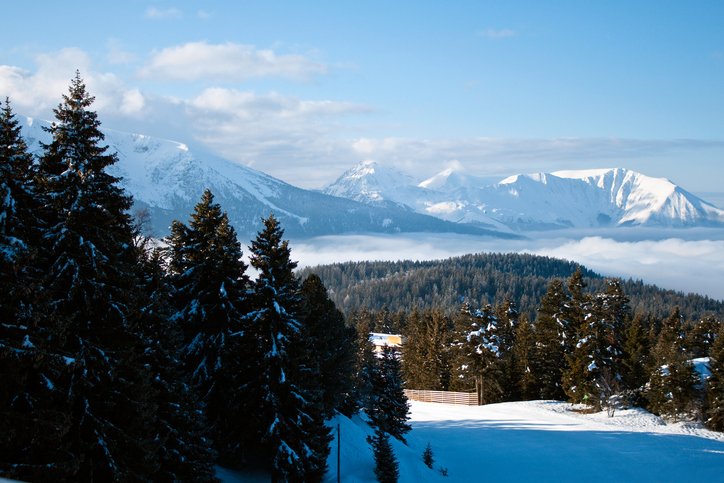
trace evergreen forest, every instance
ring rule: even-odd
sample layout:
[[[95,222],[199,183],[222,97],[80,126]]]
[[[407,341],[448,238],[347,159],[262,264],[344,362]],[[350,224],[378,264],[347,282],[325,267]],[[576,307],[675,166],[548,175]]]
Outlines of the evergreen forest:
[[[8,98],[0,111],[0,477],[37,482],[216,481],[216,466],[267,471],[273,482],[323,482],[332,438],[327,421],[336,414],[365,413],[375,432],[368,440],[374,451],[377,481],[396,481],[399,471],[389,438],[403,441],[410,429],[404,388],[476,392],[480,403],[537,399],[566,400],[613,414],[619,406],[636,405],[671,419],[698,418],[716,430],[724,430],[724,344],[720,302],[615,279],[605,279],[569,262],[523,255],[471,255],[442,262],[349,263],[298,271],[279,221],[270,213],[247,249],[250,267],[242,260],[243,248],[226,213],[207,189],[186,221],[174,220],[170,235],[159,242],[146,235],[148,212],[132,212],[133,201],[106,170],[118,160],[104,145],[99,121],[79,72],[54,112],[51,141],[37,158],[29,154]],[[403,334],[403,347],[374,353],[369,334],[375,332]],[[712,377],[703,382],[695,368],[696,360],[705,360]]]

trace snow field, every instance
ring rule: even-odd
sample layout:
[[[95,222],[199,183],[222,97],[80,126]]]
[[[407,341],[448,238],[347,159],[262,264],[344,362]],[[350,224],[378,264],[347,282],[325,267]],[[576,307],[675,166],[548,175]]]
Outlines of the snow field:
[[[574,412],[571,404],[554,401],[537,401],[504,403],[475,407],[455,406],[411,401],[410,421],[413,429],[407,436],[408,446],[391,437],[391,442],[400,465],[400,483],[445,482],[587,482],[626,483],[655,482],[724,482],[724,434],[709,431],[698,423],[686,422],[667,424],[660,418],[638,408],[617,411],[612,419],[604,413],[586,414]],[[365,438],[373,432],[362,418],[338,416],[328,423],[335,431],[326,483],[337,482],[337,423],[341,430],[341,483],[375,483],[372,451]],[[269,481],[268,475],[246,475],[221,470],[218,476],[228,483]],[[421,457],[429,440],[432,446],[435,462],[433,471],[424,465]],[[440,467],[447,468],[448,477],[441,476]]]

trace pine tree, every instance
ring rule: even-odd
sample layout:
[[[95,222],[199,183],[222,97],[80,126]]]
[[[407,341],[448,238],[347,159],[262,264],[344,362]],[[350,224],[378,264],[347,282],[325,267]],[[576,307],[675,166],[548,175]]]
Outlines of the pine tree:
[[[259,273],[253,287],[252,331],[258,343],[257,356],[259,363],[249,387],[253,399],[257,404],[253,417],[261,442],[261,448],[270,467],[273,482],[299,481],[320,481],[325,473],[330,437],[320,412],[313,408],[314,399],[312,395],[305,393],[296,356],[303,353],[304,345],[301,323],[299,285],[294,273],[296,262],[291,261],[288,241],[282,240],[283,232],[274,216],[262,220],[264,227],[252,242],[250,262]]]
[[[188,227],[179,221],[173,222],[171,235],[167,238],[171,281],[174,289],[170,298],[174,310],[170,320],[181,329],[183,340],[180,354],[184,370],[190,377],[190,382],[202,404],[209,429],[208,434],[214,441],[221,457],[231,458],[237,443],[232,437],[234,412],[228,408],[239,396],[239,389],[233,381],[237,374],[246,370],[249,362],[245,359],[251,350],[252,339],[247,331],[246,337],[241,336],[247,328],[248,297],[247,293],[249,284],[240,244],[227,216],[215,202],[211,192],[206,190],[201,200],[195,207]]]
[[[181,349],[183,340],[180,327],[171,321],[171,309],[168,299],[171,290],[164,272],[160,250],[151,250],[142,243],[139,247],[139,270],[142,280],[144,302],[141,330],[145,341],[145,347],[140,361],[153,370],[151,384],[157,395],[155,399],[158,407],[153,428],[160,445],[158,452],[159,468],[153,477],[154,481],[184,481],[217,482],[213,465],[216,456],[206,435],[207,431],[202,405],[191,385],[189,376],[183,371],[181,362],[175,356]]]
[[[37,216],[42,200],[34,185],[34,167],[8,99],[0,112],[0,322],[0,428],[0,476],[35,481],[53,481],[73,472],[77,462],[68,452],[68,443],[63,439],[70,429],[71,421],[65,402],[67,396],[57,382],[67,376],[72,368],[52,344],[62,336],[61,327],[48,317],[44,317],[43,293],[39,288],[43,273],[34,265],[43,223]]]
[[[368,437],[368,442],[372,445],[375,464],[374,472],[376,478],[379,483],[397,483],[399,476],[399,464],[395,456],[387,434],[380,428],[380,427],[376,427],[374,437]]]
[[[456,355],[454,378],[456,390],[469,390],[474,388],[478,396],[478,404],[486,404],[498,401],[502,391],[500,384],[501,376],[499,357],[500,342],[499,333],[499,323],[493,313],[492,307],[488,305],[477,311],[472,311],[468,303],[464,305],[456,321],[456,331],[454,345]]]
[[[711,375],[707,382],[707,394],[705,419],[707,426],[716,431],[724,431],[724,329],[720,329],[711,348],[709,357],[709,368]]]
[[[566,337],[565,319],[563,313],[564,308],[570,299],[560,279],[556,279],[549,284],[547,293],[541,298],[538,316],[535,322],[535,348],[530,369],[535,378],[539,383],[540,392],[539,397],[543,399],[563,400],[562,373],[566,369],[565,354]]]
[[[428,441],[427,445],[423,453],[423,462],[431,469],[433,469],[434,461],[434,456],[432,448],[430,442]]]
[[[583,322],[576,331],[577,343],[566,356],[569,368],[564,372],[564,390],[573,403],[585,402],[599,410],[602,406],[609,407],[611,402],[622,390],[620,381],[623,370],[622,360],[623,360],[622,334],[624,325],[629,316],[628,299],[623,293],[619,279],[611,279],[605,293],[598,294],[590,302],[586,299],[582,302],[587,309]]]
[[[77,73],[62,103],[54,111],[57,121],[48,129],[53,139],[44,149],[39,165],[39,193],[47,203],[42,213],[47,229],[42,239],[43,244],[35,265],[45,273],[42,290],[48,309],[43,315],[48,321],[56,321],[64,327],[64,337],[53,339],[49,351],[64,356],[73,370],[71,376],[53,382],[65,395],[65,401],[56,401],[71,419],[71,426],[61,439],[71,460],[57,480],[70,476],[78,480],[117,480],[149,478],[158,469],[155,457],[157,445],[152,430],[155,409],[149,371],[140,364],[136,350],[144,343],[135,328],[142,313],[138,301],[138,278],[135,273],[136,253],[128,211],[132,203],[106,169],[116,162],[116,156],[107,154],[96,113],[88,110],[94,99],[86,91],[81,76]]]
[[[517,392],[521,400],[532,400],[537,398],[539,394],[538,382],[531,370],[533,362],[535,347],[534,335],[531,324],[528,321],[526,316],[521,316],[516,330],[513,350],[515,355],[514,360],[514,364],[515,378],[518,382]]]
[[[682,416],[691,418],[698,409],[699,400],[697,387],[700,383],[698,375],[688,357],[685,349],[686,343],[682,326],[682,319],[677,306],[669,317],[664,323],[654,352],[655,360],[655,368],[650,377],[648,393],[649,404],[648,410],[652,412],[675,420]]]
[[[624,355],[623,364],[624,368],[623,379],[623,383],[626,388],[636,390],[640,388],[646,383],[648,376],[646,369],[648,364],[649,352],[649,347],[648,340],[643,325],[643,317],[638,313],[633,319],[626,329],[625,334]]]
[[[301,285],[301,301],[302,339],[307,342],[303,364],[305,371],[305,385],[308,391],[318,393],[317,404],[321,405],[322,412],[326,418],[332,417],[336,411],[347,413],[354,412],[355,402],[351,400],[354,384],[354,374],[356,358],[355,344],[356,332],[353,327],[346,327],[343,315],[329,298],[326,289],[318,276],[310,274]]]
[[[411,430],[408,421],[409,405],[402,386],[401,371],[400,363],[394,351],[389,347],[385,347],[378,358],[377,363],[374,367],[371,380],[372,384],[372,412],[368,415],[373,426],[404,442],[404,435]]]
[[[520,375],[515,371],[516,363],[516,354],[514,350],[514,344],[516,333],[518,326],[518,312],[515,304],[507,295],[505,299],[495,310],[495,316],[498,322],[497,327],[498,353],[498,364],[500,368],[501,377],[500,382],[503,401],[514,401],[520,399],[519,389],[520,385],[518,377]]]
[[[370,340],[370,335],[374,326],[373,317],[367,309],[363,308],[360,312],[354,315],[351,320],[356,329],[357,335],[356,345],[357,351],[357,355],[355,369],[355,395],[358,401],[360,408],[365,410],[368,415],[373,411],[372,398],[372,376],[376,363],[373,344]]]

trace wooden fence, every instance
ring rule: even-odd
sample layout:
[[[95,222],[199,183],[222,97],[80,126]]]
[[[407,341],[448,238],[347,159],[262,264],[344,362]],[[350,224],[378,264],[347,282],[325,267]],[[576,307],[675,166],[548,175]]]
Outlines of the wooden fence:
[[[404,390],[406,397],[411,400],[436,403],[457,405],[474,406],[478,406],[478,397],[476,393],[451,392],[447,391],[406,390]]]

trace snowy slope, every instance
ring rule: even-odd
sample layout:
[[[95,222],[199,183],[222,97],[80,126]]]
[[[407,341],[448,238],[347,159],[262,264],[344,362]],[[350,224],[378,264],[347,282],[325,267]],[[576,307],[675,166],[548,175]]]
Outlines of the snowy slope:
[[[181,143],[140,135],[102,129],[111,152],[117,153],[119,161],[109,169],[112,174],[122,178],[121,185],[132,195],[137,206],[149,209],[154,226],[156,236],[165,236],[172,221],[176,219],[187,222],[205,189],[210,189],[242,240],[252,238],[261,228],[260,219],[272,213],[280,220],[287,236],[299,238],[354,232],[389,233],[410,232],[451,232],[469,234],[502,236],[501,234],[469,226],[463,226],[415,213],[395,205],[380,207],[297,188],[258,171]],[[23,125],[23,134],[32,152],[41,153],[40,141],[50,143],[50,137],[42,128],[50,123],[17,116]]]
[[[413,429],[407,436],[408,445],[392,440],[394,451],[400,465],[400,483],[497,481],[502,482],[566,482],[613,483],[721,481],[721,471],[724,464],[724,434],[712,432],[693,422],[669,424],[641,409],[618,410],[611,419],[605,413],[585,414],[573,412],[571,404],[554,401],[536,401],[505,403],[474,407],[455,406],[411,401],[410,423]],[[339,424],[341,429],[340,474],[342,483],[374,483],[374,457],[365,439],[372,431],[360,418],[337,417],[329,425],[334,428]],[[224,471],[220,474],[226,483],[245,481],[268,481],[268,477]],[[326,482],[336,482],[337,438],[332,443]],[[436,460],[432,471],[422,463],[422,454],[429,440]],[[441,476],[439,468],[447,469],[448,477]]]
[[[352,182],[352,176],[370,165],[361,165],[346,173],[324,192],[379,205],[386,202],[405,206],[412,210],[457,223],[483,224],[501,229],[518,230],[541,230],[563,228],[591,228],[607,226],[640,226],[674,228],[701,226],[724,226],[724,212],[687,192],[665,179],[652,178],[623,168],[515,175],[500,181],[474,177],[449,169],[429,179],[413,185],[402,172],[395,176],[377,176],[372,184],[368,178],[384,170],[376,165],[374,173],[366,172],[366,187],[374,186],[374,196],[362,193],[359,183]]]

